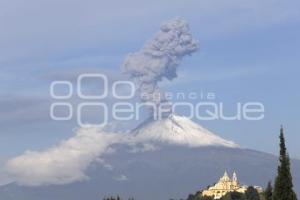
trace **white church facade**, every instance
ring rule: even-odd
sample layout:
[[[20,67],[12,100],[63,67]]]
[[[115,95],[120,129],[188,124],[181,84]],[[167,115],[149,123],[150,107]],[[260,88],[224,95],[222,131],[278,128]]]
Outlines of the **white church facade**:
[[[210,196],[215,198],[213,199],[219,199],[225,195],[229,192],[234,192],[245,193],[248,187],[249,186],[242,186],[240,185],[238,180],[237,175],[234,171],[231,179],[226,172],[226,170],[224,174],[219,180],[216,184],[212,186],[207,189],[202,191],[202,195],[205,196]],[[255,188],[259,191],[257,192],[262,192],[262,188],[258,186],[255,186]]]

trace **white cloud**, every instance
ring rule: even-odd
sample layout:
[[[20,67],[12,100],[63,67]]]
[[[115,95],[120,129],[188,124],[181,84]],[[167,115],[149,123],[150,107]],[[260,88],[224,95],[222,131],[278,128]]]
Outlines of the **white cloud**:
[[[128,181],[129,180],[127,176],[122,174],[122,175],[115,177],[114,180],[119,181]]]
[[[17,184],[36,186],[34,185],[55,184],[64,184],[87,179],[88,177],[85,172],[89,165],[98,158],[102,154],[106,152],[110,145],[118,141],[119,137],[118,135],[111,133],[104,133],[94,128],[88,128],[84,129],[79,129],[76,136],[62,142],[57,146],[41,152],[31,151],[27,151],[23,154],[8,161],[6,165],[6,170]]]
[[[108,155],[114,153],[113,144],[125,144],[132,148],[128,151],[132,153],[151,151],[157,150],[156,146],[146,143],[142,144],[129,134],[118,134],[110,132],[104,132],[103,129],[91,128],[79,128],[76,135],[65,141],[63,141],[58,145],[43,151],[26,151],[21,155],[11,159],[6,164],[4,173],[0,173],[1,177],[6,177],[5,182],[0,184],[5,184],[11,182],[15,182],[21,185],[35,186],[44,185],[57,185],[70,183],[85,180],[89,178],[86,173],[87,169],[93,162],[98,163],[105,169],[110,171],[115,170],[113,166],[105,161],[101,156],[104,154]],[[113,178],[118,181],[125,181],[129,179],[124,175]]]
[[[136,138],[131,138],[132,140],[129,144],[129,146],[132,148],[128,151],[131,153],[137,153],[150,151],[154,151],[158,150],[158,146],[157,148],[155,145],[148,143],[144,143],[138,144],[137,140],[136,142],[135,139]]]

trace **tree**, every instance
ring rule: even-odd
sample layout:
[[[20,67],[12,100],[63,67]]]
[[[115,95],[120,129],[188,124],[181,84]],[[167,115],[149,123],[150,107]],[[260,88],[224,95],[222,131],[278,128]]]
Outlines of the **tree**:
[[[246,191],[245,194],[246,199],[249,200],[260,200],[260,199],[259,195],[257,191],[253,186],[249,186]]]
[[[112,197],[114,196],[108,197],[103,198],[103,200],[122,200],[122,199],[119,195],[116,197]],[[134,200],[134,198],[130,198],[127,200]]]
[[[189,194],[187,200],[202,200],[202,192],[200,191],[198,191],[194,194]]]
[[[280,132],[280,137],[279,135],[280,141],[280,148],[279,165],[277,171],[277,176],[275,180],[274,190],[273,195],[273,200],[297,200],[297,198],[296,194],[293,190],[293,186],[292,177],[290,170],[290,161],[288,153],[286,148],[284,134],[283,127],[281,127]]]
[[[194,200],[195,196],[196,195],[190,194],[189,193],[187,200]]]
[[[266,200],[272,200],[273,190],[273,189],[271,181],[269,181],[267,186],[265,190],[264,191],[263,195],[265,199]]]
[[[201,196],[199,200],[214,200],[214,198],[209,196]]]
[[[245,200],[245,198],[244,194],[237,192],[230,192],[228,193],[219,200]]]

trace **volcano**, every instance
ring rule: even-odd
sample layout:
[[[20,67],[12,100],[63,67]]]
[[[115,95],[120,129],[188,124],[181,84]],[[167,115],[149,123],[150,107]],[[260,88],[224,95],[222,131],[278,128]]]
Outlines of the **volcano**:
[[[185,145],[191,147],[212,146],[237,147],[239,146],[232,141],[226,140],[213,133],[199,125],[195,123],[186,117],[172,114],[167,117],[160,120],[153,120],[152,118],[147,120],[135,129],[132,132],[136,141],[143,142],[150,142],[148,141],[157,142],[170,144]]]
[[[185,198],[190,194],[205,188],[216,181],[223,173],[225,169],[231,172],[235,170],[238,174],[241,184],[266,186],[267,182],[274,179],[277,170],[278,158],[274,155],[249,149],[244,149],[232,141],[224,139],[197,124],[185,117],[173,114],[161,120],[147,120],[129,133],[123,134],[117,142],[110,145],[110,150],[98,156],[102,162],[93,162],[85,172],[89,178],[85,180],[61,185],[46,185],[32,186],[20,185],[16,182],[0,187],[0,199],[11,200],[80,200],[84,199],[93,200],[99,200],[106,196],[119,195],[125,198],[132,197],[139,200],[166,200],[171,198],[178,199]],[[291,160],[295,189],[300,195],[300,160]]]

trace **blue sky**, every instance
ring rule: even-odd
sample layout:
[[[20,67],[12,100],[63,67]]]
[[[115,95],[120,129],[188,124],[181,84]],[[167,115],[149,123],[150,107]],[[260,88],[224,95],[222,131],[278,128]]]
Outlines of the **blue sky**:
[[[189,23],[193,36],[199,40],[200,50],[191,57],[185,58],[179,69],[178,78],[171,83],[161,84],[168,91],[211,91],[216,93],[218,99],[230,107],[239,101],[259,101],[264,103],[266,111],[264,121],[204,121],[199,123],[222,136],[230,139],[245,147],[277,154],[277,138],[280,125],[284,124],[290,156],[300,158],[298,141],[300,140],[299,131],[300,98],[299,87],[300,60],[299,53],[300,39],[300,2],[295,0],[282,1],[276,0],[254,0],[250,1],[236,0],[219,1],[215,0],[165,1],[139,1],[135,0],[123,1],[114,0],[109,2],[92,0],[84,1],[65,0],[55,1],[22,0],[16,1],[0,0],[0,70],[0,119],[1,135],[0,146],[1,152],[0,163],[29,149],[34,150],[45,149],[74,134],[73,130],[77,125],[73,122],[54,122],[49,117],[49,108],[51,100],[49,93],[49,86],[52,80],[57,79],[73,80],[75,76],[81,72],[106,72],[114,79],[118,79],[122,62],[127,54],[138,50],[156,32],[163,21],[179,16],[185,18]]]

